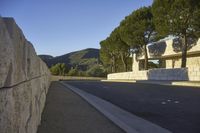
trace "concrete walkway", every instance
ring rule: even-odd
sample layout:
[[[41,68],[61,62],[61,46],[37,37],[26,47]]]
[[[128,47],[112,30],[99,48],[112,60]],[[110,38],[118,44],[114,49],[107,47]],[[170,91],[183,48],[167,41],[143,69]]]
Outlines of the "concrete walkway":
[[[80,97],[58,82],[52,82],[52,83],[47,96],[46,105],[42,115],[42,119],[41,124],[38,129],[38,133],[124,133],[124,131],[118,127],[109,120],[103,115],[95,109],[93,107]]]
[[[100,80],[103,82],[120,82],[135,83],[139,83],[152,84],[167,85],[182,86],[187,86],[196,87],[200,87],[200,81],[173,81],[157,80]]]

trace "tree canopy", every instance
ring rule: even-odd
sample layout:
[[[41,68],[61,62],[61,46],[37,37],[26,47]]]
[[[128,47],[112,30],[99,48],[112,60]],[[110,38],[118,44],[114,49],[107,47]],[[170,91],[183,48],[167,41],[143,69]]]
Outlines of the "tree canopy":
[[[143,50],[145,58],[145,69],[148,69],[148,57],[147,52],[146,45],[151,42],[154,36],[154,31],[153,16],[151,12],[151,7],[143,7],[133,12],[122,21],[120,25],[120,33],[122,40],[132,47],[132,48],[141,49]]]
[[[148,69],[148,58],[147,45],[160,39],[169,36],[178,37],[178,41],[174,41],[173,46],[177,50],[181,49],[182,53],[182,62],[181,67],[186,67],[187,50],[192,47],[188,45],[195,41],[200,37],[200,22],[199,24],[200,16],[200,0],[154,0],[152,6],[148,7],[142,7],[134,11],[129,15],[124,18],[120,23],[120,25],[113,30],[109,36],[104,40],[100,42],[101,47],[100,52],[100,57],[104,65],[110,66],[112,72],[118,72],[118,65],[121,63],[123,67],[123,71],[127,71],[127,64],[130,62],[126,60],[128,60],[131,54],[130,49],[134,49],[134,51],[138,51],[143,54],[144,58],[145,58],[144,69]],[[181,46],[181,48],[178,47]]]
[[[123,70],[124,71],[128,71],[128,66],[130,55],[130,46],[125,43],[121,38],[119,32],[119,28],[115,28],[107,39],[100,42],[101,47],[100,52],[100,57],[102,61],[105,64],[110,65],[110,71],[112,72],[116,72],[121,71],[121,69],[117,67],[119,66],[121,67],[120,63],[122,64]]]
[[[182,40],[182,63],[181,67],[186,67],[187,51],[188,45],[188,41],[192,39],[194,40],[198,38],[200,34],[200,22],[199,24],[200,16],[200,1],[198,0],[154,0],[152,7],[152,11],[154,16],[154,21],[156,28],[156,30],[160,35],[165,36],[172,35],[177,37]]]

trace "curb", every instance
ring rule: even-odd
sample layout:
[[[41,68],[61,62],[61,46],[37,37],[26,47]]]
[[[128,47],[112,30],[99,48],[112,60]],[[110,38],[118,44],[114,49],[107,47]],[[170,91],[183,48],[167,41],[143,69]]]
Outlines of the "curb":
[[[191,82],[172,82],[172,85],[179,86],[185,86],[196,87],[200,87],[200,82],[193,82],[195,83]]]
[[[136,83],[136,81],[134,80],[101,80],[101,82],[119,82],[132,83]]]
[[[99,111],[103,114],[109,119],[117,125],[127,133],[171,133],[171,132],[155,124],[143,119],[128,112],[104,100],[86,92],[79,89],[75,87],[65,83],[61,81],[60,83],[64,86],[68,88],[80,96]]]
[[[164,81],[166,82],[160,81],[151,81],[145,80],[147,81],[143,80],[101,80],[101,82],[115,82],[124,83],[122,82],[127,83],[137,83],[152,84],[164,85],[171,86],[181,86],[196,87],[200,87],[200,81],[198,82],[182,81]]]

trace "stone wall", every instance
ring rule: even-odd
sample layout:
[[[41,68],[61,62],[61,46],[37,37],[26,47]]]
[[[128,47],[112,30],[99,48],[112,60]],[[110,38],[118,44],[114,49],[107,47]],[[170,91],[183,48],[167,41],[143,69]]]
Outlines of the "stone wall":
[[[164,69],[154,69],[148,70],[147,76],[149,80],[188,80],[188,69],[186,68],[180,68],[168,69],[162,68]]]
[[[140,71],[136,72],[128,72],[116,73],[108,74],[107,77],[108,80],[147,80],[148,79],[147,75],[147,71]]]
[[[182,68],[166,69],[165,68],[159,69],[152,69],[145,71],[140,71],[128,72],[118,73],[108,74],[107,78],[109,79],[107,80],[185,80],[196,81],[200,81],[200,69],[199,67],[195,67],[191,68],[190,66],[190,69],[186,68]]]
[[[36,133],[38,125],[40,124],[41,116],[44,106],[47,92],[49,87],[50,81],[49,79],[50,75],[49,71],[44,62],[37,56],[32,44],[26,40],[21,30],[12,18],[0,18],[0,133]]]
[[[187,62],[186,67],[188,68],[199,67],[200,69],[200,56],[195,56],[197,57],[187,57]],[[174,68],[172,67],[176,68],[180,68],[181,66],[181,58],[175,58],[173,59],[166,59],[166,68]]]
[[[123,73],[118,73],[108,74],[107,77],[108,80],[116,80],[114,79],[121,80],[131,80],[135,77],[134,76],[133,72],[121,72]]]
[[[188,69],[188,80],[193,81],[200,81],[200,66],[193,66],[189,68]]]

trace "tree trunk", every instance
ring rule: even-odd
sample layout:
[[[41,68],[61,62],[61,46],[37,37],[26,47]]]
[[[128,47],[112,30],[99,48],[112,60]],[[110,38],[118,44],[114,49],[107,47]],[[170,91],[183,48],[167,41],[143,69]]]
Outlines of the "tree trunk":
[[[148,57],[146,45],[144,45],[144,52],[145,56],[144,54],[145,58],[144,69],[147,70],[148,70]]]
[[[112,72],[115,73],[116,71],[116,60],[114,55],[112,58],[112,63],[113,67]]]
[[[181,66],[182,68],[186,67],[187,57],[187,39],[185,34],[183,38],[182,37],[182,42],[183,46],[182,49],[182,61]]]
[[[126,73],[127,71],[127,63],[125,58],[127,58],[123,56],[123,53],[120,53],[121,59],[123,64],[124,70]]]
[[[115,58],[113,53],[111,53],[110,56],[111,62],[110,60],[111,64],[111,73],[114,73],[115,71]]]
[[[110,72],[113,73],[113,64],[111,64],[110,67]]]
[[[114,67],[114,62],[112,58],[111,69],[111,73],[114,73],[115,71],[115,67],[114,69],[115,65]]]

